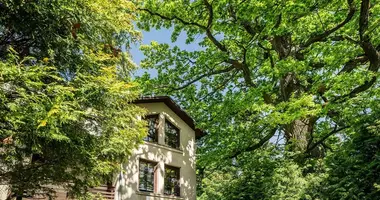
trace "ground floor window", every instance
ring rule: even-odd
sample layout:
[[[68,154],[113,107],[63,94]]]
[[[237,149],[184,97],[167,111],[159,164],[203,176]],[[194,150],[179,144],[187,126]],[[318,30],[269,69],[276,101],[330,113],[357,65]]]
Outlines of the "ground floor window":
[[[180,188],[179,184],[180,172],[180,168],[169,166],[165,166],[165,171],[164,190],[164,194],[169,195],[171,195],[180,196]]]
[[[139,163],[139,190],[141,191],[150,192],[154,192],[155,184],[155,168],[157,164],[157,163],[152,162],[143,160],[140,160]]]

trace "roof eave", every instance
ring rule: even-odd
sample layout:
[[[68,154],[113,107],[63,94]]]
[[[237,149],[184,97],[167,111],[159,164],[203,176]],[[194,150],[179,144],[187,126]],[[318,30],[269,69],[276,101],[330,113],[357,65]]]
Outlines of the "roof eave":
[[[173,101],[169,96],[156,96],[152,97],[142,97],[132,102],[136,104],[147,103],[163,103],[167,106],[175,113],[190,127],[195,131],[196,139],[200,139],[202,137],[206,135],[204,131],[200,129],[195,127],[195,125],[194,121],[184,110],[180,108],[180,106]]]

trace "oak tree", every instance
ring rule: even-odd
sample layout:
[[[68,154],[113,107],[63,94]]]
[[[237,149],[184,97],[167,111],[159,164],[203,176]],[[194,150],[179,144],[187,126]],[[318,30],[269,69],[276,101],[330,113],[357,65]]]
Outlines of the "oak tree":
[[[194,43],[200,46],[196,51],[188,51],[176,46],[154,42],[141,48],[146,57],[141,63],[142,67],[156,69],[158,73],[157,77],[150,77],[148,73],[139,78],[146,86],[146,93],[174,95],[198,122],[198,126],[205,129],[208,133],[200,143],[198,165],[202,172],[209,172],[209,176],[216,178],[208,181],[209,185],[226,189],[217,185],[221,180],[242,181],[237,186],[250,186],[250,181],[256,180],[261,183],[274,183],[255,187],[273,189],[278,186],[278,179],[271,182],[261,176],[273,176],[277,173],[277,177],[289,180],[299,177],[300,182],[282,182],[286,188],[297,188],[297,184],[308,189],[288,194],[301,194],[293,198],[312,198],[303,192],[321,191],[310,189],[325,177],[326,167],[319,171],[325,157],[336,151],[347,151],[341,146],[372,126],[379,112],[380,25],[380,4],[378,0],[286,0],[282,1],[260,0],[178,0],[168,1],[149,0],[135,2],[139,11],[138,26],[143,30],[173,28],[171,39],[174,43],[180,34],[187,34],[186,44]],[[254,193],[262,190],[241,190],[238,196],[233,197],[226,195],[234,192],[218,193],[213,198],[223,197],[227,199],[255,199]],[[264,172],[253,163],[260,162],[260,153],[264,154],[261,159],[266,159],[265,155],[270,153],[268,170]],[[267,193],[269,199],[286,198],[290,196],[279,196],[273,191]],[[298,184],[311,179],[316,180],[313,184]],[[322,172],[314,178],[305,178],[317,172]],[[281,158],[286,160],[274,162],[276,167],[271,166],[272,161]],[[375,191],[375,181],[371,181],[370,188]],[[213,173],[224,168],[222,175]],[[227,184],[229,188],[240,188]],[[208,186],[211,191],[219,190]],[[329,167],[337,166],[330,163]],[[355,182],[353,177],[350,183]],[[207,174],[203,180],[207,180]]]
[[[360,117],[360,112],[370,111],[378,90],[378,70],[380,66],[379,13],[380,5],[373,1],[366,0],[302,1],[213,1],[206,0],[190,1],[161,1],[149,0],[139,4],[140,17],[138,23],[142,29],[175,27],[171,38],[175,42],[179,34],[184,31],[187,35],[187,43],[197,42],[200,47],[198,51],[186,51],[179,48],[154,42],[141,48],[146,56],[141,66],[158,69],[158,76],[150,80],[150,89],[156,89],[155,93],[166,93],[171,94],[184,101],[184,105],[203,123],[199,125],[208,128],[207,145],[221,147],[228,144],[229,148],[214,148],[230,158],[238,156],[241,152],[252,151],[267,143],[275,134],[283,134],[287,145],[293,151],[321,157],[329,146],[329,140],[332,136],[343,132],[351,127],[350,121],[354,117]],[[141,78],[147,81],[147,75]]]

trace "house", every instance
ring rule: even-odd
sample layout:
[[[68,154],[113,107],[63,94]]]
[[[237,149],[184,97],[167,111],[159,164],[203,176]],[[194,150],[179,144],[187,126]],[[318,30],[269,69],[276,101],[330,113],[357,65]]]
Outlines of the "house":
[[[143,144],[133,152],[128,162],[123,165],[123,169],[117,177],[113,185],[103,186],[91,189],[91,192],[102,195],[104,199],[124,200],[128,199],[135,200],[196,200],[196,140],[203,136],[203,132],[195,128],[193,119],[176,104],[170,97],[164,96],[156,97],[145,97],[135,101],[135,104],[148,110],[148,114],[144,118],[148,123],[148,133]],[[56,191],[56,200],[67,200],[67,194],[61,187],[53,187]],[[32,198],[22,198],[27,200],[46,199],[46,197],[34,197]],[[4,199],[0,195],[0,200]]]
[[[173,199],[196,200],[196,167],[195,163],[196,143],[196,139],[202,137],[203,132],[195,128],[192,118],[177,105],[170,97],[164,96],[158,97],[146,97],[135,101],[136,104],[147,109],[149,114],[144,118],[148,121],[148,134],[143,145],[142,145],[134,152],[129,161],[124,167],[125,173],[121,173],[115,189],[115,200],[131,199],[136,200],[160,200]]]

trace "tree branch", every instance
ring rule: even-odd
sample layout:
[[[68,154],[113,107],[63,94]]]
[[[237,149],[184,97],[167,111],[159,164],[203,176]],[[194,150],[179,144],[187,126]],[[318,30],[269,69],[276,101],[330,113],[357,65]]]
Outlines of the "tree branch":
[[[245,20],[240,20],[237,16],[235,10],[234,11],[233,6],[229,6],[229,12],[231,16],[237,24],[241,24],[239,25],[243,26],[244,30],[253,37],[255,37],[257,33],[258,32],[254,29],[257,27],[253,27],[251,23],[249,21]]]
[[[375,46],[371,43],[369,36],[365,34],[366,31],[368,27],[369,13],[370,5],[369,0],[362,0],[361,5],[359,20],[359,27],[360,45],[365,53],[365,57],[366,56],[370,62],[370,64],[368,70],[372,72],[377,73],[380,67],[380,55],[378,51]],[[368,89],[375,83],[377,79],[377,75],[374,75],[369,81],[365,81],[365,83],[355,88],[349,93],[345,95],[341,96],[335,98],[335,102],[336,101],[340,100],[346,97],[350,97],[350,98],[354,97],[358,94]]]
[[[370,7],[369,0],[362,0],[361,6],[361,10],[359,20],[359,33],[361,42],[361,46],[371,63],[369,69],[370,71],[374,71],[374,72],[378,71],[380,63],[380,57],[379,53],[376,48],[377,47],[374,47],[370,40],[369,36],[365,34],[366,31],[368,27],[369,11]]]
[[[160,17],[162,19],[170,21],[175,20],[179,21],[180,22],[185,25],[188,25],[195,26],[206,32],[207,37],[211,40],[213,44],[217,46],[218,48],[219,49],[224,52],[227,52],[227,50],[224,45],[221,44],[212,34],[211,29],[213,18],[213,11],[212,6],[206,1],[208,0],[204,0],[207,10],[208,8],[209,16],[207,26],[194,22],[189,22],[175,15],[171,16],[172,17],[162,15],[162,14],[155,12],[145,8],[138,8],[138,10],[144,11],[149,13],[151,15]]]
[[[159,13],[151,11],[151,10],[144,8],[138,8],[137,10],[148,12],[151,15],[160,17],[161,19],[170,20],[168,21],[177,20],[180,22],[185,25],[190,25],[198,27],[206,31],[207,27],[198,23],[194,22],[188,22],[179,17],[175,15],[174,15],[171,17],[165,16]]]
[[[247,65],[238,61],[239,60],[229,59],[227,60],[225,60],[225,62],[230,64],[236,68],[237,69],[242,70],[243,74],[243,77],[247,85],[251,87],[256,87],[256,86],[252,80],[251,76],[250,71]]]
[[[235,76],[237,73],[237,71],[234,71],[230,77],[230,78],[227,79],[220,84],[217,88],[212,91],[213,92],[208,93],[199,99],[202,101],[203,101],[208,97],[214,94],[218,91],[223,88],[225,88],[225,87],[227,84],[228,83],[234,78],[235,78]]]
[[[369,14],[370,4],[369,0],[362,0],[361,5],[359,21],[359,35],[361,40],[363,41],[365,39],[363,38],[366,30],[367,30],[368,26],[368,22]]]
[[[190,81],[181,86],[176,88],[171,88],[173,89],[168,92],[172,92],[174,91],[183,89],[196,82],[205,77],[206,77],[218,74],[225,73],[226,73],[234,69],[235,67],[231,65],[231,66],[225,69],[218,70],[214,71],[201,75]]]
[[[212,6],[207,0],[203,0],[204,3],[209,13],[208,21],[206,29],[205,29],[207,37],[212,41],[214,45],[218,47],[221,51],[226,52],[228,52],[227,51],[226,47],[217,40],[212,34],[211,30],[213,19],[213,10]]]
[[[337,25],[333,28],[324,32],[325,33],[319,34],[317,35],[308,39],[305,43],[300,45],[301,49],[307,48],[307,47],[316,42],[321,41],[331,34],[333,33],[342,27],[350,21],[353,17],[356,10],[353,3],[353,0],[348,0],[349,7],[349,11],[344,21],[343,21]]]
[[[162,19],[172,21],[172,20],[176,20],[180,22],[185,25],[189,25],[198,27],[206,32],[206,35],[217,48],[223,52],[228,53],[228,51],[226,47],[219,41],[218,41],[212,33],[211,29],[214,15],[212,6],[207,0],[203,0],[204,6],[205,4],[207,11],[208,9],[209,16],[207,22],[207,26],[194,22],[190,22],[186,21],[179,17],[175,15],[171,16],[172,17],[165,16],[159,13],[151,11],[151,10],[144,8],[139,8],[138,10],[144,11],[149,13],[151,15],[160,17]],[[234,59],[228,59],[224,61],[234,67],[243,71],[243,75],[246,83],[247,83],[247,85],[255,87],[255,85],[252,80],[248,66]],[[195,79],[184,85],[184,87],[178,87],[183,89],[184,88],[193,83],[197,81]],[[198,77],[199,79],[198,80],[208,75],[206,73],[203,77]]]
[[[338,75],[344,73],[344,72],[348,73],[352,71],[357,65],[358,67],[358,64],[360,64],[364,63],[368,61],[368,58],[366,56],[362,55],[357,57],[356,57],[348,61],[341,70],[341,71],[338,72]]]
[[[272,138],[277,130],[277,128],[275,128],[270,130],[269,129],[269,133],[257,143],[250,146],[244,149],[240,149],[232,154],[227,158],[235,158],[239,155],[245,152],[248,152],[253,151],[261,147],[268,141]]]
[[[345,129],[349,127],[348,126],[344,126],[340,128],[337,128],[337,126],[335,126],[334,130],[329,133],[323,137],[318,141],[310,146],[305,152],[305,153],[309,153],[315,148],[319,145],[320,145],[328,138],[332,135],[336,133],[340,132],[340,131]]]
[[[359,86],[352,90],[349,94],[344,96],[344,97],[349,96],[350,98],[354,97],[358,94],[368,89],[375,83],[377,79],[375,75],[370,81],[367,81],[363,84]]]
[[[360,42],[355,40],[352,38],[348,36],[340,35],[336,35],[338,36],[334,36],[330,37],[331,40],[336,41],[348,41],[355,44],[360,45]]]

